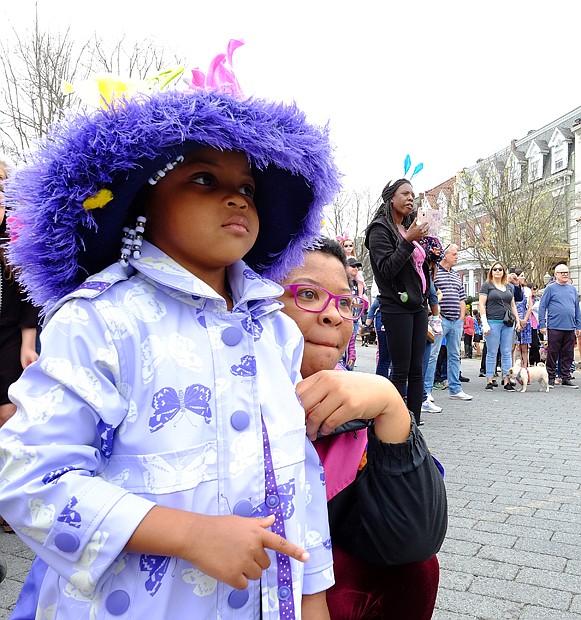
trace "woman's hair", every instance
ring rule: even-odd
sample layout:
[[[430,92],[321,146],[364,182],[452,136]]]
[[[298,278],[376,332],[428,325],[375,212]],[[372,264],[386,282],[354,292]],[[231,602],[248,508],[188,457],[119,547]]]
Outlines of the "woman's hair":
[[[388,227],[393,233],[397,244],[401,243],[402,238],[393,219],[392,210],[392,199],[398,188],[405,184],[412,185],[408,179],[402,178],[395,181],[390,181],[384,188],[381,195],[382,203],[372,218],[372,222],[385,216]],[[402,226],[407,230],[416,216],[413,212],[403,217]]]
[[[320,252],[324,254],[336,257],[339,260],[346,270],[348,265],[345,251],[339,242],[329,238],[321,236],[315,239],[313,243],[307,248],[307,251],[312,252]]]
[[[0,221],[0,269],[1,273],[0,275],[8,280],[12,280],[13,276],[13,271],[11,267],[8,263],[5,254],[5,246],[8,242],[8,236],[6,228],[6,224],[7,212],[5,212],[3,217]],[[10,160],[0,152],[0,169],[3,169],[4,175],[6,178],[8,176],[11,166]]]
[[[493,278],[492,277],[492,269],[496,266],[501,266],[503,270],[503,274],[501,282],[502,284],[506,284],[507,282],[507,270],[506,266],[502,263],[498,261],[495,261],[491,266],[488,271],[487,276],[487,280],[486,278],[487,283],[491,283]]]

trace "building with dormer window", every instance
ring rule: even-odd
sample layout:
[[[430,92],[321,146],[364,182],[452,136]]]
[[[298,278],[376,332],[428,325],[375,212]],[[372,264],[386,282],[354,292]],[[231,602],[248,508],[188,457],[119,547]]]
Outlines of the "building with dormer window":
[[[566,262],[569,266],[573,283],[579,288],[581,281],[581,160],[576,166],[574,154],[577,148],[581,150],[581,106],[537,130],[530,131],[524,138],[512,140],[509,146],[487,157],[478,160],[475,165],[465,168],[453,178],[425,193],[432,208],[446,208],[446,215],[442,214],[443,225],[441,239],[444,245],[452,241],[461,245],[460,258],[457,268],[463,279],[468,296],[477,296],[489,265],[494,260],[509,262],[507,266],[523,268],[529,277],[543,287],[543,277],[559,262]],[[497,255],[500,247],[507,256]],[[442,185],[447,186],[447,194],[442,193]]]

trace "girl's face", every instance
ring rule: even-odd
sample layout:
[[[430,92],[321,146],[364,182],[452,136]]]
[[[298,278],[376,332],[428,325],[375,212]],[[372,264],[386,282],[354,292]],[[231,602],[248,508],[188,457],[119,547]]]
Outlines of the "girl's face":
[[[351,240],[345,240],[343,243],[343,247],[347,256],[348,257],[353,255],[354,253],[354,242]]]
[[[398,219],[402,219],[413,211],[414,200],[415,196],[412,185],[408,183],[404,183],[397,188],[394,195],[391,200],[393,213]]]
[[[320,370],[333,370],[346,349],[353,330],[353,322],[341,316],[332,300],[322,313],[313,313],[302,310],[295,305],[293,291],[287,290],[281,300],[285,305],[283,312],[292,318],[297,324],[304,337],[305,345],[301,370],[302,376],[305,378]],[[304,265],[293,270],[281,284],[286,285],[302,283],[321,287],[335,295],[351,294],[345,269],[339,259],[334,256],[315,251],[306,253]]]
[[[147,203],[146,214],[146,238],[190,272],[204,280],[223,272],[225,268],[243,257],[253,246],[258,235],[259,225],[257,210],[254,203],[255,184],[246,154],[239,152],[227,151],[221,152],[208,146],[195,151],[182,163],[164,177],[153,187]]]
[[[524,274],[522,272],[518,277],[518,281],[520,285],[526,285],[526,279]]]

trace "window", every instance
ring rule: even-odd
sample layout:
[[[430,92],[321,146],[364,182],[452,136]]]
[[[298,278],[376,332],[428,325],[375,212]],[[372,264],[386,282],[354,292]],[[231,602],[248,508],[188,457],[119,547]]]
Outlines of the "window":
[[[564,141],[560,141],[552,150],[552,172],[557,172],[565,168],[566,166],[567,145]]]
[[[566,169],[568,165],[569,144],[573,139],[568,130],[556,128],[548,144],[551,151],[551,173],[553,174]]]
[[[539,179],[541,176],[540,172],[541,168],[541,163],[538,158],[529,160],[528,180],[531,182]]]
[[[447,216],[448,212],[448,201],[444,193],[440,192],[437,200],[437,204],[442,217],[444,220]]]
[[[462,210],[467,208],[469,203],[469,198],[468,191],[464,183],[461,183],[458,188],[458,201],[459,209]]]
[[[508,182],[509,190],[515,190],[521,187],[522,180],[522,175],[521,166],[516,156],[512,155],[508,163]]]
[[[482,180],[479,174],[475,173],[472,179],[472,204],[475,205],[480,204],[483,200],[483,185]]]
[[[543,177],[545,157],[545,155],[549,153],[549,149],[547,143],[542,140],[535,140],[531,142],[526,154],[526,158],[528,162],[528,182],[530,183],[539,180]]]

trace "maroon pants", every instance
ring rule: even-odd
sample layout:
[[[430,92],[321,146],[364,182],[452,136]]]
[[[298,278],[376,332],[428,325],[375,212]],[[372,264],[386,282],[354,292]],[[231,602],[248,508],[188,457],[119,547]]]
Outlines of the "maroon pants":
[[[571,377],[571,366],[574,359],[574,348],[576,339],[574,330],[562,330],[548,329],[548,349],[546,366],[548,375],[550,380],[554,381],[555,377],[557,359],[560,359],[561,378],[568,381]]]
[[[335,585],[327,591],[327,599],[331,620],[431,620],[436,600],[439,581],[439,565],[436,555],[424,562],[388,567],[374,565],[355,558],[336,546],[333,549],[335,580]]]

